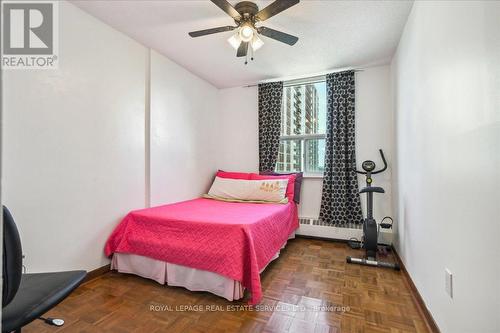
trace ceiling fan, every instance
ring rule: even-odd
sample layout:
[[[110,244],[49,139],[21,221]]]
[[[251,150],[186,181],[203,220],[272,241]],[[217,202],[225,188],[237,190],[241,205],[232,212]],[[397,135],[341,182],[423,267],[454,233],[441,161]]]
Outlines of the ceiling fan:
[[[190,32],[189,35],[193,38],[217,33],[236,30],[236,32],[227,40],[237,51],[237,57],[246,57],[250,48],[252,53],[260,48],[264,43],[258,35],[262,35],[290,45],[294,45],[298,41],[298,37],[266,27],[261,26],[257,27],[256,24],[266,20],[295,5],[301,0],[277,0],[260,11],[256,4],[250,1],[244,1],[237,3],[234,7],[226,0],[210,0],[213,3],[234,19],[236,26],[226,26]]]

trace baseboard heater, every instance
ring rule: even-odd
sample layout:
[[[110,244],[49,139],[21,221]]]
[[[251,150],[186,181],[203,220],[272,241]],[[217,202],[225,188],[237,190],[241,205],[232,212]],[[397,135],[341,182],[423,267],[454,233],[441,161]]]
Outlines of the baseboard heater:
[[[362,233],[362,229],[360,229],[360,226],[337,227],[324,224],[317,218],[303,217],[299,217],[299,228],[296,232],[296,234],[300,235],[316,237],[336,239],[343,240],[348,240],[354,238],[361,239]]]
[[[349,240],[353,238],[360,240],[362,236],[362,226],[358,225],[345,227],[338,227],[326,225],[320,222],[318,218],[302,217],[298,219],[300,226],[296,233],[296,234],[300,235],[323,238],[327,238],[339,240]],[[381,229],[380,231],[378,240],[379,244],[384,244],[388,245],[392,244],[392,230]]]

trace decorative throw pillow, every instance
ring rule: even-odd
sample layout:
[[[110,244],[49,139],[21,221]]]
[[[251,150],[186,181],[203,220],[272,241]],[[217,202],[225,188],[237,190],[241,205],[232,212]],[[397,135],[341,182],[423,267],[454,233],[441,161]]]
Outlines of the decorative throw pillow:
[[[246,201],[260,202],[277,203],[287,203],[286,190],[288,183],[288,179],[249,180],[235,179],[216,177],[209,191],[208,196],[216,199]]]
[[[279,173],[271,171],[269,172],[262,172],[259,174],[264,175],[295,175],[294,190],[294,194],[293,201],[297,203],[298,205],[300,202],[300,200],[301,186],[303,178],[303,174],[302,172],[292,173]]]
[[[286,193],[289,203],[294,201],[294,185],[296,176],[295,174],[285,175],[261,175],[253,173],[249,176],[251,180],[259,180],[284,179],[288,179],[288,183]]]

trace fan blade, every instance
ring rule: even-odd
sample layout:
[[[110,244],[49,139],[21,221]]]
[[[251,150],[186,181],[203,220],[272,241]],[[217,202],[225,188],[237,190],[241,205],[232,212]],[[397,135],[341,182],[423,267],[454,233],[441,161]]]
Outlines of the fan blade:
[[[211,0],[212,4],[213,3],[225,12],[234,19],[236,20],[240,18],[241,16],[240,14],[228,1],[224,0]]]
[[[301,1],[299,0],[276,0],[268,6],[261,10],[256,14],[256,18],[260,21],[263,21],[268,19],[273,16],[299,3]]]
[[[237,27],[229,26],[223,26],[225,27],[220,27],[202,30],[192,32],[188,32],[191,37],[198,37],[221,32],[230,31],[234,30]]]
[[[299,38],[295,36],[266,27],[260,27],[257,29],[258,33],[259,33],[265,36],[276,40],[285,43],[289,45],[293,45],[297,42]]]
[[[241,43],[237,51],[237,57],[243,57],[247,55],[248,47],[249,43],[247,42],[241,42]]]

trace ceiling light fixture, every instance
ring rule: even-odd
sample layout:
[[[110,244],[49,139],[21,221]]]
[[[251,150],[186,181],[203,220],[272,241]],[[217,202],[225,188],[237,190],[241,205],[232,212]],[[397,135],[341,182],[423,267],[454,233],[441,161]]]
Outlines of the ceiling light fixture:
[[[239,35],[239,31],[238,31],[234,34],[227,40],[232,47],[236,50],[238,49],[241,43],[241,39]]]
[[[260,25],[264,21],[278,14],[299,3],[301,0],[275,0],[263,9],[259,9],[258,5],[254,2],[246,0],[238,2],[234,6],[227,0],[209,0],[214,4],[221,9],[234,20],[235,25],[230,25],[207,29],[189,32],[189,35],[194,38],[224,32],[232,31],[235,33],[227,39],[228,43],[236,50],[236,57],[245,57],[245,64],[247,64],[249,55],[252,61],[254,52],[262,47],[264,43],[260,37],[262,35],[267,37],[289,45],[294,45],[298,41],[298,37]]]
[[[250,43],[251,47],[252,47],[253,51],[256,51],[261,48],[264,44],[264,43],[261,38],[259,38],[257,34],[254,34],[254,35]]]
[[[247,42],[251,41],[255,33],[254,34],[254,30],[251,24],[249,23],[244,23],[239,29],[239,35],[241,39],[243,42]]]

